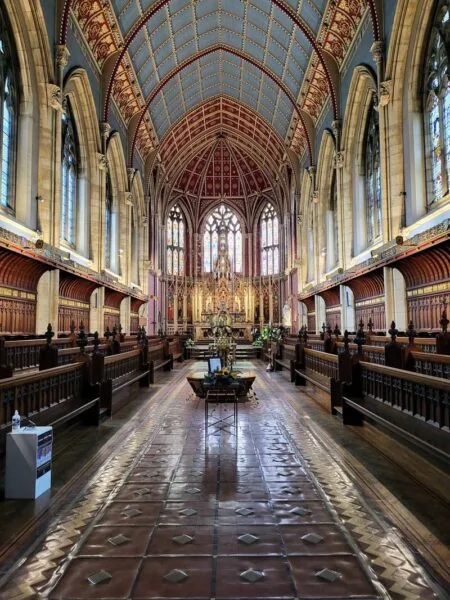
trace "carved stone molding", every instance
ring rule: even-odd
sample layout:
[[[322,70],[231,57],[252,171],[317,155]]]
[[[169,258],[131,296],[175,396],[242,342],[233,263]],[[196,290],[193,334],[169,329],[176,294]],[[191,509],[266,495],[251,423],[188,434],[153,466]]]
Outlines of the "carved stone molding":
[[[132,193],[128,192],[125,192],[124,196],[125,198],[125,204],[128,206],[132,206],[134,205],[133,201],[133,197]]]
[[[342,125],[342,120],[338,119],[332,121],[332,131],[337,140],[338,136],[339,137],[341,131]]]
[[[379,96],[379,107],[383,107],[388,105],[391,99],[392,91],[392,80],[388,80],[380,83]]]
[[[344,164],[344,151],[334,152],[334,168],[339,169],[343,168]]]
[[[48,107],[60,112],[63,112],[63,106],[61,100],[61,89],[58,85],[49,83],[46,86]]]
[[[381,63],[383,59],[384,49],[385,46],[383,41],[375,41],[372,45],[370,49],[370,51],[376,63],[379,64]]]
[[[319,201],[319,192],[318,190],[314,190],[312,194],[312,199],[313,203],[317,204]]]
[[[106,155],[101,153],[97,153],[97,157],[99,169],[102,170],[107,170],[108,166],[108,161]]]
[[[106,140],[108,137],[110,133],[111,129],[111,127],[109,123],[105,121],[101,121],[103,122],[100,122],[100,131],[103,138],[104,139]]]
[[[70,56],[70,53],[67,46],[65,45],[56,45],[56,62],[59,67],[63,68],[67,65],[69,56]]]

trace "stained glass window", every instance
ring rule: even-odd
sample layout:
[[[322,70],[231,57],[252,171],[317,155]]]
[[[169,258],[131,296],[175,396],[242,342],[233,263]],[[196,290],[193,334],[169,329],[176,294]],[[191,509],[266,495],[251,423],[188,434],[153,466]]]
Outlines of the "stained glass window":
[[[242,234],[240,222],[236,214],[223,204],[214,209],[206,220],[205,229],[203,239],[203,270],[208,273],[213,271],[219,255],[219,249],[222,249],[229,261],[233,272],[238,273],[242,272]]]
[[[381,236],[381,170],[378,113],[373,106],[370,110],[365,141],[365,197],[367,232],[367,244],[371,245]]]
[[[113,194],[111,178],[108,168],[106,175],[106,181],[105,204],[105,265],[109,270],[112,266],[113,225]]]
[[[427,164],[429,188],[428,199],[428,207],[449,193],[450,181],[450,108],[449,53],[450,36],[448,22],[450,17],[448,3],[441,0],[438,5],[428,49],[426,72],[425,125],[427,149]]]
[[[19,71],[14,48],[10,36],[11,29],[0,10],[0,126],[0,160],[1,168],[0,191],[0,205],[5,208],[14,209],[14,195],[15,173],[18,103],[16,75]]]
[[[279,258],[279,221],[274,207],[269,202],[263,211],[261,219],[261,275],[270,275],[279,273],[280,269]]]
[[[184,274],[184,251],[182,250],[185,246],[184,233],[185,235],[185,228],[183,215],[178,205],[174,205],[170,211],[167,223],[167,274],[180,275]]]
[[[75,245],[76,221],[77,186],[78,160],[76,140],[76,134],[69,100],[66,98],[64,102],[64,111],[62,117],[62,148],[61,167],[62,171],[61,176],[61,239],[73,246]]]

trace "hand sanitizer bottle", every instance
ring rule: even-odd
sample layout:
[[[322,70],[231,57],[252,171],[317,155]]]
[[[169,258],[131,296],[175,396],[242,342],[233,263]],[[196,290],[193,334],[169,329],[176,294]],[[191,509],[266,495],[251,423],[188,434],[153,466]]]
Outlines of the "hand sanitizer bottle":
[[[21,418],[17,409],[15,412],[12,418],[12,429],[13,431],[17,431],[20,430],[20,426]]]

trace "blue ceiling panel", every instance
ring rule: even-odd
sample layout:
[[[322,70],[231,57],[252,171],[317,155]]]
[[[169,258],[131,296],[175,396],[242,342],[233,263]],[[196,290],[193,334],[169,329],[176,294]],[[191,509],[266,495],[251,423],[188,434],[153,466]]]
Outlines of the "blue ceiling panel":
[[[136,36],[128,50],[144,96],[148,97],[165,76],[197,53],[221,44],[243,53],[282,82],[294,97],[298,97],[313,48],[304,34],[280,8],[268,0],[172,0],[158,10]],[[292,116],[293,107],[278,85],[251,63],[225,51],[215,51],[194,62],[169,81],[153,101],[150,110],[156,133],[160,139],[172,124],[188,110],[214,96],[229,95],[260,112],[265,119],[272,123],[280,135],[285,136]],[[111,0],[124,38],[130,29],[154,4],[156,0]],[[306,22],[314,34],[318,32],[327,0],[286,0],[287,4]]]

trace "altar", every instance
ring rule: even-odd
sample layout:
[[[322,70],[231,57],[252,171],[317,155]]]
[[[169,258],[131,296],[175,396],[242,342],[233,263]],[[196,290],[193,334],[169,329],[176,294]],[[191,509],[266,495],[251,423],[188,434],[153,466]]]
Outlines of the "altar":
[[[239,374],[235,381],[239,385],[236,394],[243,402],[248,395],[248,394],[256,378],[256,373],[253,371],[244,371]],[[205,379],[206,371],[190,371],[187,376],[187,380],[196,395],[201,398],[205,398],[208,385],[205,386]]]

